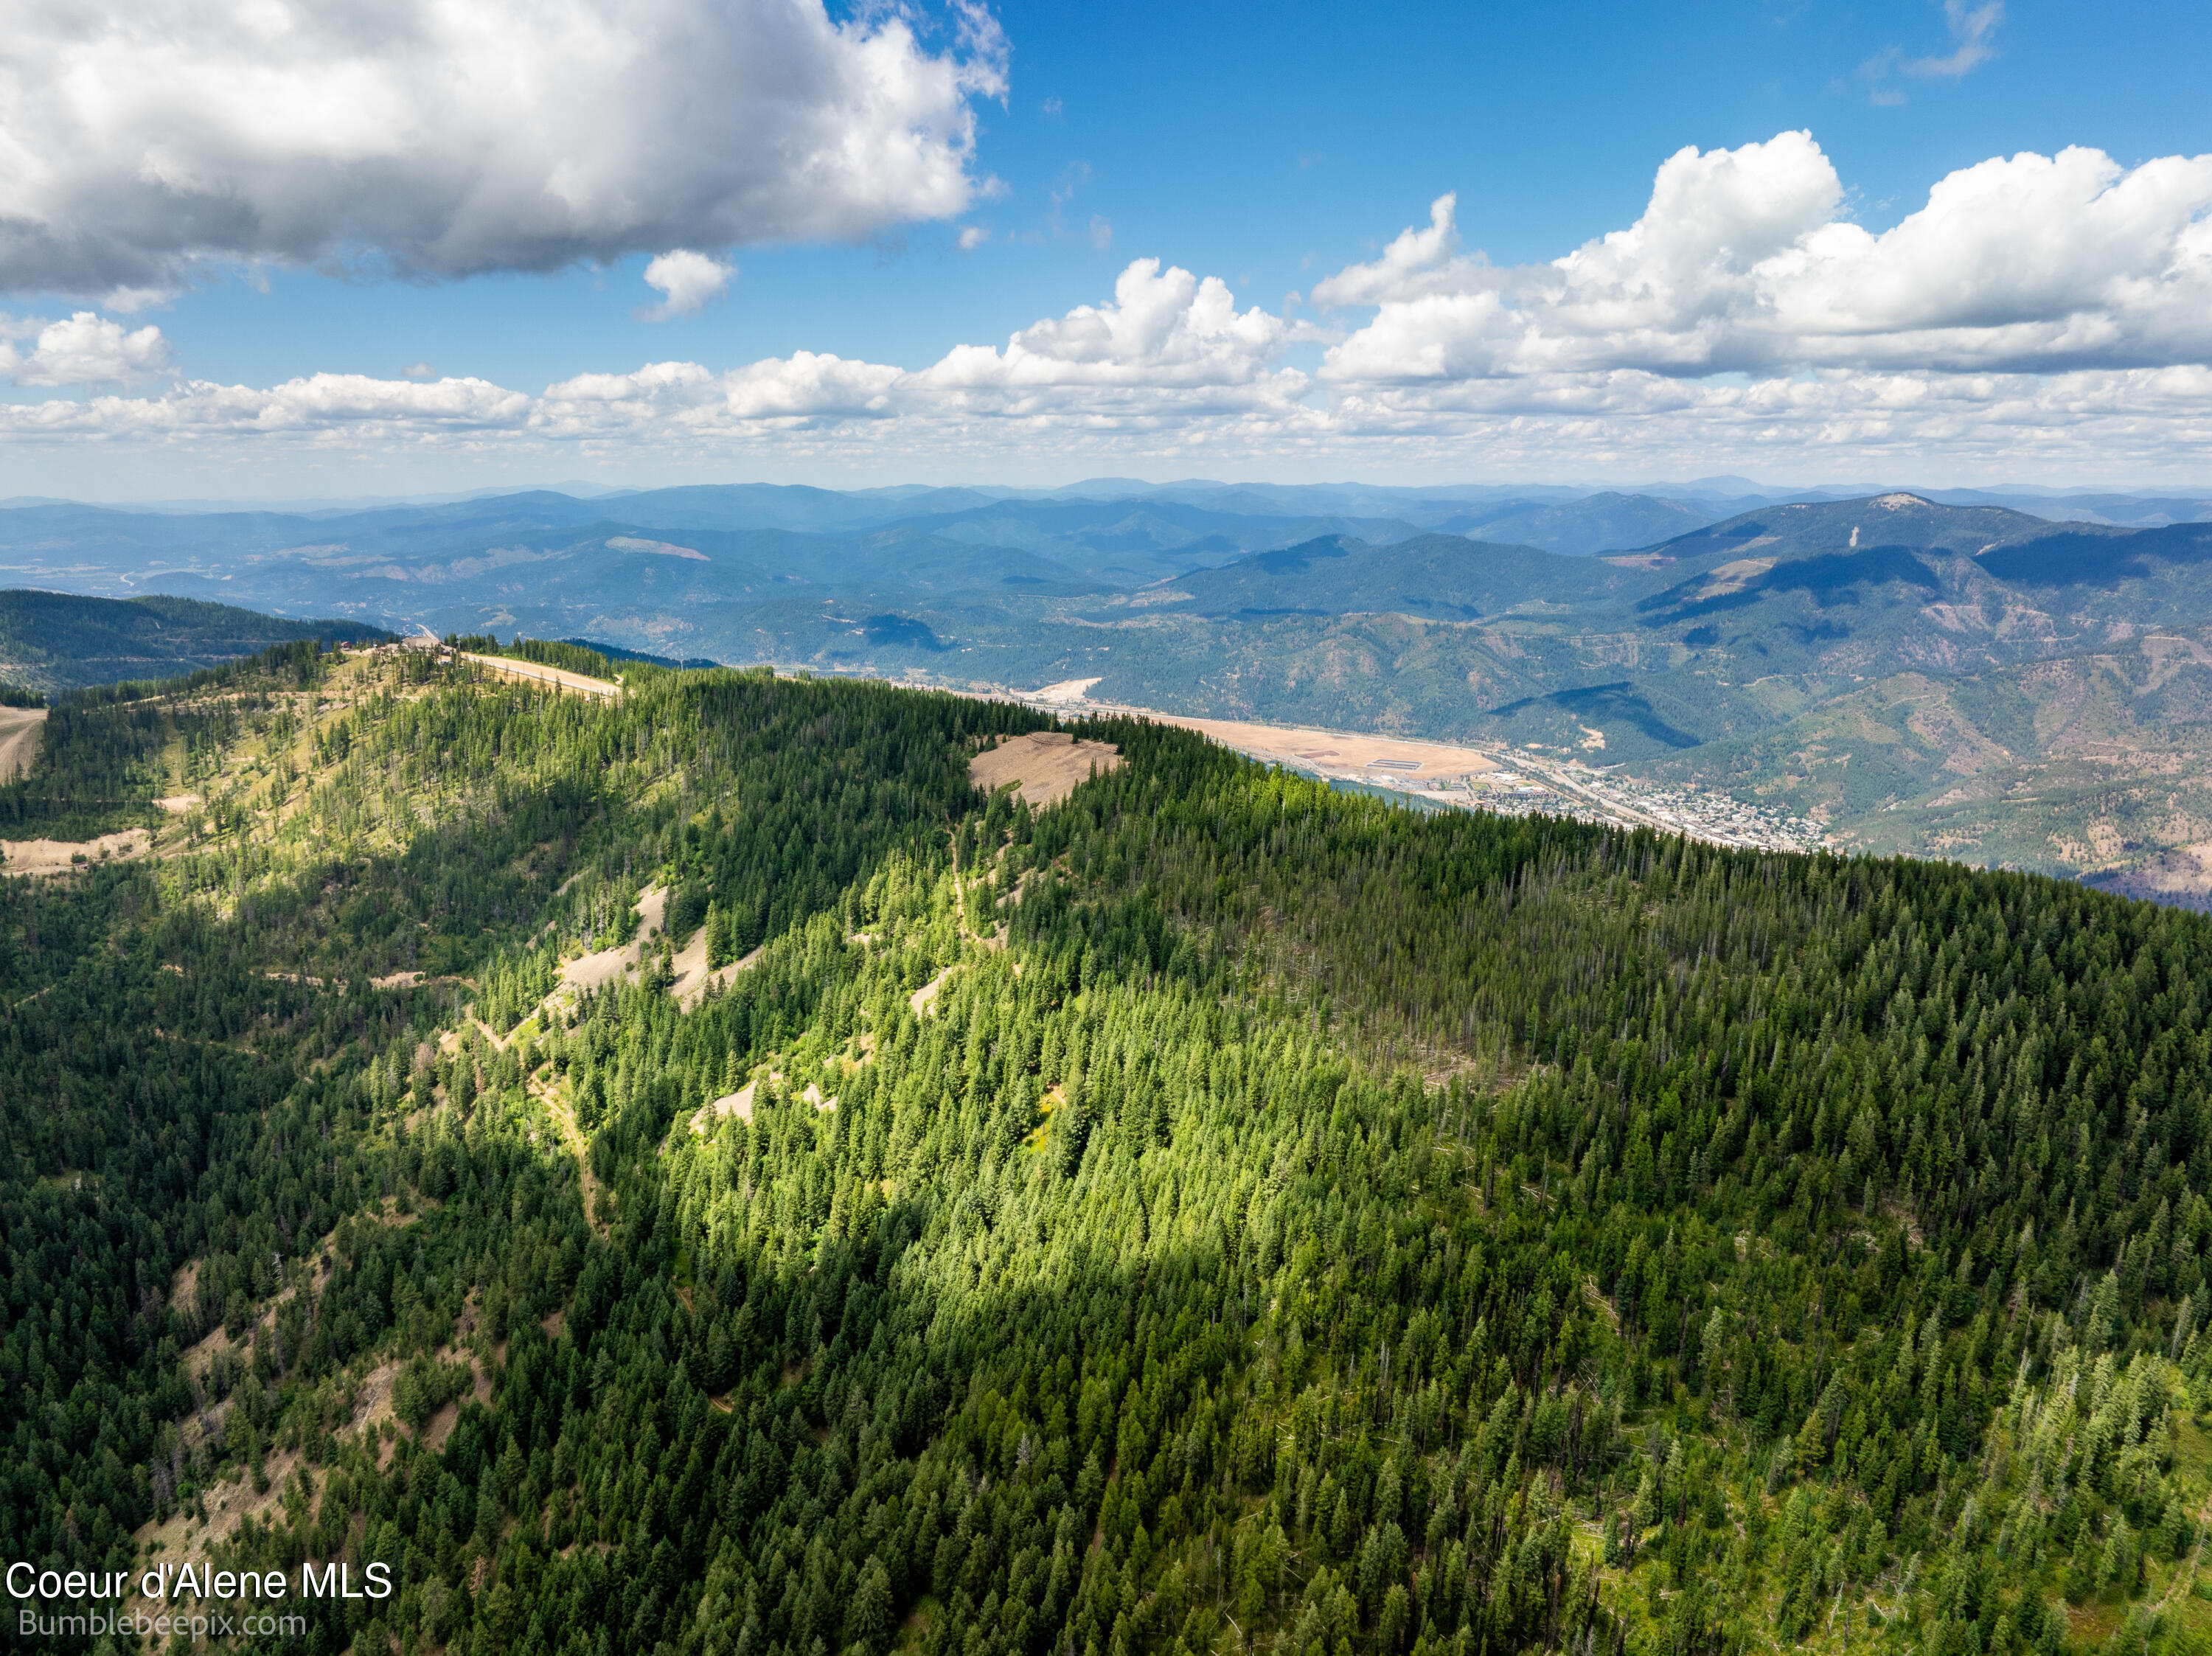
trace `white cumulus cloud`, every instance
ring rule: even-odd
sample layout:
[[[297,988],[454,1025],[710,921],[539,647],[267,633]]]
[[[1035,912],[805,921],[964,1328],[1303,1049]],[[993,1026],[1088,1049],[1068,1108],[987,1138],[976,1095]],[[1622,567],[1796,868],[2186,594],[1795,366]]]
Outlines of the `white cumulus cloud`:
[[[1546,264],[1502,270],[1459,252],[1450,197],[1437,201],[1427,229],[1405,231],[1376,263],[1352,267],[1316,287],[1319,303],[1376,306],[1376,316],[1330,352],[1322,377],[1340,381],[1431,380],[1626,369],[1692,375],[1825,366],[2020,371],[2212,361],[2212,156],[2161,158],[2129,170],[2094,149],[1992,159],[1942,179],[1922,209],[1877,235],[1843,216],[1841,181],[1810,135],[1796,131],[1732,150],[1682,150],[1662,164],[1640,220]]]
[[[681,249],[658,256],[648,263],[642,274],[646,283],[664,294],[663,302],[638,312],[641,319],[655,321],[696,315],[710,301],[723,295],[737,270],[734,265],[708,254]]]
[[[1429,227],[1404,228],[1376,261],[1349,266],[1315,284],[1311,301],[1322,307],[1373,305],[1415,298],[1430,293],[1463,290],[1480,282],[1488,264],[1479,254],[1468,258],[1459,254],[1455,220],[1456,193],[1440,196],[1431,205]]]
[[[76,386],[137,381],[166,373],[171,363],[170,347],[157,326],[149,325],[128,331],[119,324],[86,310],[61,321],[19,323],[0,317],[0,377],[21,385],[47,387]],[[21,349],[19,342],[28,340],[29,349]]]
[[[1309,385],[1305,374],[1272,366],[1284,347],[1304,331],[1255,306],[1240,312],[1226,282],[1146,258],[1131,262],[1117,279],[1112,303],[1080,306],[1018,331],[1003,349],[963,344],[901,385],[908,406],[948,413],[1176,419],[1201,409],[1213,411],[1293,403]]]
[[[370,8],[328,0],[146,0],[122,9],[87,0],[46,0],[14,9],[0,37],[0,288],[98,294],[170,287],[203,261],[278,261],[436,277],[556,269],[580,259],[797,239],[862,237],[896,222],[956,215],[975,197],[973,98],[1004,92],[1006,41],[980,0],[954,0],[950,42],[925,40],[907,9],[867,7],[838,22],[818,0],[398,0]]]

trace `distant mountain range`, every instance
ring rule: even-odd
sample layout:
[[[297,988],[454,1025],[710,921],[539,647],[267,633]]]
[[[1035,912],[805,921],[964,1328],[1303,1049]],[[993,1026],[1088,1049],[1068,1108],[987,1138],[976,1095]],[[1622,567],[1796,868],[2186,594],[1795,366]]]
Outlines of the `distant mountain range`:
[[[928,487],[850,492],[757,484],[579,496],[553,490],[325,512],[125,511],[51,502],[0,510],[0,583],[106,595],[167,594],[395,628],[588,639],[653,657],[790,664],[1018,687],[1095,677],[1094,697],[1138,706],[1540,746],[1650,776],[1726,787],[1827,822],[1842,842],[2132,879],[2212,837],[2212,498],[1909,489],[1768,499],[1740,479],[1708,479],[1665,493],[1104,481],[1054,492]],[[138,676],[125,650],[105,650],[82,670]]]

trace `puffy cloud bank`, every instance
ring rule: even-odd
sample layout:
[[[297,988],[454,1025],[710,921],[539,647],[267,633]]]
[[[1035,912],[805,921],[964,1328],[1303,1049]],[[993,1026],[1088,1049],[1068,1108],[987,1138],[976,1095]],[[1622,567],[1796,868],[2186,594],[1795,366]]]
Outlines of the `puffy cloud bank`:
[[[1638,221],[1540,266],[1498,267],[1461,246],[1450,196],[1368,261],[1328,276],[1310,295],[1327,326],[1239,306],[1225,282],[1147,258],[1126,266],[1109,301],[1034,323],[998,347],[964,345],[917,369],[803,351],[723,371],[682,361],[568,379],[527,396],[471,379],[422,385],[315,375],[261,391],[187,382],[157,395],[108,394],[0,407],[0,430],[169,439],[272,434],[337,445],[409,441],[577,447],[606,454],[643,445],[708,462],[770,453],[843,465],[1068,464],[1095,458],[1239,463],[1279,471],[1308,460],[1455,473],[1802,467],[1859,473],[1901,464],[1992,473],[2057,466],[2089,476],[2195,473],[2212,434],[2212,157],[2159,159],[2129,170],[2092,149],[1992,160],[1941,179],[1921,209],[1878,234],[1846,217],[1841,181],[1809,135],[1787,132],[1764,144],[1668,157]],[[88,363],[159,362],[159,334],[78,316]],[[72,349],[40,335],[34,351],[0,364],[24,384],[52,384]],[[668,299],[720,288],[711,270],[687,289],[665,269]]]
[[[86,310],[60,321],[21,323],[0,317],[0,378],[24,385],[59,387],[131,382],[161,375],[171,367],[170,347],[157,326],[149,325],[131,331],[115,321]]]
[[[1378,260],[1340,272],[1315,288],[1319,305],[1378,306],[1376,316],[1331,353],[1324,377],[1355,384],[1481,379],[1629,368],[1677,376],[1826,367],[2014,372],[2203,362],[2212,351],[2212,156],[2154,160],[2129,172],[2094,149],[1991,160],[1942,179],[1923,209],[1878,235],[1840,216],[1841,180],[1808,133],[1789,133],[1732,151],[1683,149],[1663,163],[1641,219],[1546,265],[1500,270],[1457,251],[1452,197],[1437,202],[1427,228],[1403,232]]]
[[[392,0],[368,7],[323,0],[143,0],[121,7],[84,0],[42,0],[15,9],[0,37],[0,288],[91,294],[174,283],[201,262],[276,260],[447,277],[769,240],[864,236],[891,223],[957,215],[974,196],[972,98],[1004,90],[1006,44],[987,11],[957,0],[953,43],[932,51],[899,9],[864,8],[854,21],[833,22],[820,0]]]

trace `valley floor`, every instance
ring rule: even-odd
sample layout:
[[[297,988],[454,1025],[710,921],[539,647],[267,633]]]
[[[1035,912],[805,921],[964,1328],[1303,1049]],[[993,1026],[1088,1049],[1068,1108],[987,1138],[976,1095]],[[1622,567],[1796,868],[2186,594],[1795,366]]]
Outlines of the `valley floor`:
[[[1553,816],[1623,828],[1650,828],[1707,844],[1739,848],[1802,852],[1828,847],[1828,837],[1819,825],[1716,792],[1680,785],[1662,789],[1628,779],[1617,767],[1601,769],[1497,743],[1454,744],[1395,736],[1199,717],[1089,700],[1087,689],[1096,680],[1080,680],[1031,692],[1006,692],[1010,698],[1043,712],[1139,717],[1195,731],[1249,756],[1332,782],[1353,783],[1412,796],[1425,804],[1486,810],[1509,816]]]

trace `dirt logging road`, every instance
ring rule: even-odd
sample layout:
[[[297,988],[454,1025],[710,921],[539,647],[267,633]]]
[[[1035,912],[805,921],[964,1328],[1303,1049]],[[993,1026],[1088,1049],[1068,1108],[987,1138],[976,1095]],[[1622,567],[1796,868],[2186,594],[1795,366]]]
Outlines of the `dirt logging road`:
[[[620,696],[620,685],[526,660],[462,652],[459,658],[499,675],[537,681],[589,696],[612,700]]]

